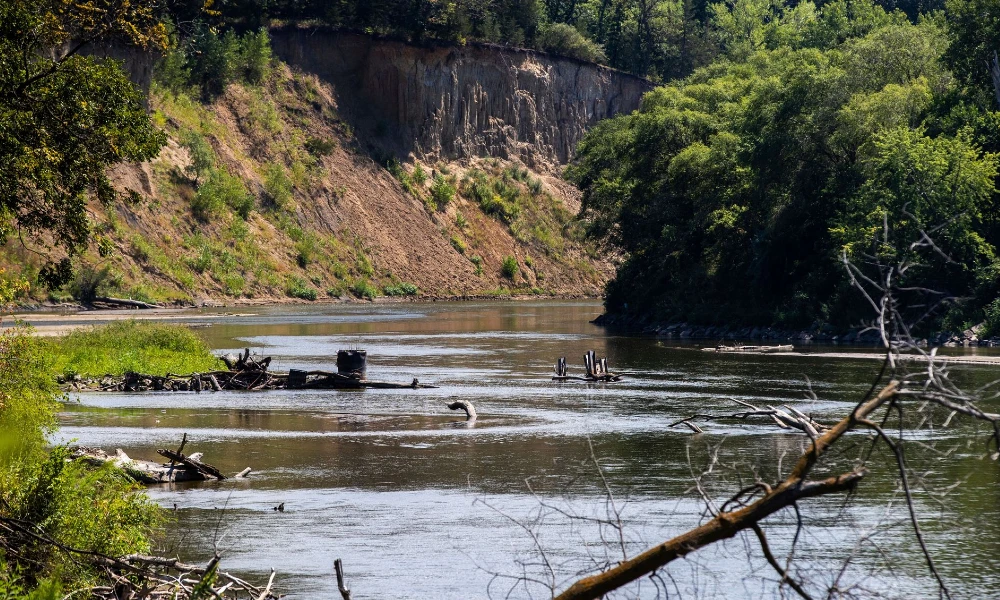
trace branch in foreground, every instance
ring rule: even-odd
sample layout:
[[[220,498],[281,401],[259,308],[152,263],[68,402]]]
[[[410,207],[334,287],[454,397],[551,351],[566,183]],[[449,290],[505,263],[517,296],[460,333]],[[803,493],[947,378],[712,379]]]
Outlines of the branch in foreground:
[[[788,478],[770,489],[754,503],[736,510],[724,512],[700,526],[650,549],[604,572],[578,580],[555,600],[590,600],[598,598],[643,576],[653,572],[670,562],[717,541],[733,537],[741,531],[755,527],[758,522],[802,499],[852,490],[866,473],[862,470],[850,472],[820,480],[807,480],[808,475],[815,464],[833,444],[876,410],[894,398],[899,392],[899,382],[891,381],[877,396],[859,405],[846,417],[813,441],[809,449],[799,459]]]

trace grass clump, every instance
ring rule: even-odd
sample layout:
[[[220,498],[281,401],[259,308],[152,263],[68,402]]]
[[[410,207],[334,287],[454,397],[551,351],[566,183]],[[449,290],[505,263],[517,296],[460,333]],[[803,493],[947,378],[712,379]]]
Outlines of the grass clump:
[[[465,243],[457,237],[453,236],[450,238],[450,242],[453,248],[461,254],[465,254],[467,247]]]
[[[469,258],[475,268],[474,273],[477,276],[482,276],[483,272],[483,261],[482,257],[478,255],[475,255]]]
[[[304,144],[306,151],[310,154],[316,157],[321,157],[330,155],[337,146],[337,139],[329,138],[309,137]]]
[[[212,355],[204,341],[189,329],[181,326],[133,320],[129,320],[77,330],[52,341],[53,372],[66,376],[79,375],[83,376],[120,375],[127,372],[138,372],[154,375],[163,375],[168,372],[185,373],[210,371],[223,367],[221,361]]]
[[[363,299],[373,300],[378,297],[379,293],[378,289],[365,278],[361,278],[356,281],[350,286],[349,290],[356,298]]]
[[[517,219],[521,211],[519,203],[520,189],[509,177],[494,178],[479,170],[472,170],[463,181],[463,194],[475,201],[486,214],[494,217],[509,225]]]
[[[411,296],[415,295],[419,292],[419,288],[412,283],[402,282],[397,284],[389,285],[383,287],[383,291],[384,295],[392,297],[393,296]]]
[[[505,256],[502,260],[500,273],[505,278],[513,280],[519,269],[518,263],[515,257],[511,256]]]
[[[314,301],[318,298],[318,292],[314,287],[310,286],[308,282],[300,277],[292,276],[287,280],[285,291],[288,296],[295,298]]]

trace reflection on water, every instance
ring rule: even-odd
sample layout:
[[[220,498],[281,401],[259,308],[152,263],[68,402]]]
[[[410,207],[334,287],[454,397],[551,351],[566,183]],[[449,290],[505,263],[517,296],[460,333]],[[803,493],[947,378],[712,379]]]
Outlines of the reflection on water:
[[[653,339],[610,335],[588,323],[601,309],[595,302],[449,303],[252,308],[252,317],[195,313],[188,320],[212,324],[201,330],[218,350],[251,347],[274,357],[274,368],[331,368],[338,347],[368,348],[370,378],[430,382],[440,387],[426,390],[280,391],[261,393],[85,394],[63,411],[59,439],[123,450],[137,458],[155,458],[155,448],[175,446],[186,431],[190,445],[225,472],[255,469],[249,480],[175,485],[151,490],[156,501],[178,510],[165,545],[187,560],[205,560],[218,546],[229,569],[261,574],[277,568],[285,591],[295,598],[337,597],[332,561],[342,557],[355,598],[468,598],[506,595],[512,583],[493,574],[519,572],[518,560],[538,561],[531,537],[510,518],[531,522],[561,584],[578,571],[621,557],[616,535],[562,513],[606,518],[603,487],[590,459],[589,440],[622,509],[625,551],[634,553],[700,522],[703,506],[692,489],[692,478],[716,447],[722,464],[709,490],[722,498],[756,468],[764,479],[775,479],[803,448],[804,438],[767,427],[713,423],[701,437],[668,425],[695,412],[731,410],[736,398],[760,405],[790,404],[828,422],[844,414],[867,388],[878,365],[860,360],[707,354]],[[817,580],[830,580],[849,553],[858,555],[842,584],[903,596],[928,594],[932,590],[913,540],[904,523],[893,473],[881,460],[863,484],[855,504],[844,510],[841,497],[810,501],[802,510],[812,526],[798,544],[798,554]],[[943,502],[920,496],[928,538],[955,590],[969,596],[1000,587],[1000,513],[996,464],[982,460],[985,448],[966,423],[920,435],[906,450],[915,462],[947,451],[949,470],[922,473],[934,485],[964,480]],[[668,595],[733,598],[777,597],[776,585],[753,540],[736,538],[671,566],[658,580],[643,580],[633,595],[645,598]],[[563,355],[578,372],[588,348],[608,357],[613,368],[633,374],[618,384],[552,383],[550,366]],[[767,521],[775,551],[787,550],[795,530],[794,515],[782,513]],[[849,468],[869,440],[862,433],[849,437],[832,468]],[[445,406],[460,397],[473,401],[480,415],[473,428]],[[993,376],[986,367],[967,367],[958,374],[972,386]],[[877,565],[885,553],[897,559],[895,579]],[[515,588],[512,597],[528,597],[525,588]],[[819,399],[806,400],[807,385]]]

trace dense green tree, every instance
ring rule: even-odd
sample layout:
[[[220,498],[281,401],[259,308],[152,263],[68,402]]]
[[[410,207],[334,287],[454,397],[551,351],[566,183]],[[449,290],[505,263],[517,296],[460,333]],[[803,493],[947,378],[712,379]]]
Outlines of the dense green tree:
[[[858,260],[863,252],[890,256],[870,243],[888,218],[894,241],[906,245],[934,226],[938,246],[955,261],[927,272],[922,283],[958,297],[976,294],[998,269],[994,248],[999,242],[992,219],[996,158],[982,151],[967,130],[929,134],[925,128],[954,81],[941,59],[947,45],[946,34],[934,20],[912,24],[900,14],[890,14],[871,4],[835,2],[818,9],[806,3],[789,8],[751,0],[738,0],[737,4],[712,6],[728,56],[682,80],[657,89],[645,97],[640,111],[602,123],[585,138],[567,175],[583,189],[590,234],[625,252],[626,259],[608,289],[607,306],[612,311],[637,311],[662,317],[712,322],[808,324],[814,321],[849,321],[857,316],[840,261],[843,252]]]
[[[1000,0],[949,0],[947,4],[947,16],[951,41],[948,57],[956,76],[969,88],[971,93],[982,106],[996,109],[993,85],[989,70],[988,64],[993,58],[995,52],[1000,52]]]
[[[101,0],[84,4],[61,0],[7,0],[0,3],[0,242],[18,234],[51,234],[55,242],[72,253],[85,246],[91,234],[85,203],[90,195],[108,204],[119,196],[106,178],[106,168],[118,162],[146,160],[156,155],[164,138],[151,124],[140,92],[114,61],[81,54],[95,43],[112,39],[145,46],[163,46],[166,32],[147,3],[120,3]],[[45,271],[54,278],[66,277],[69,266],[65,263]]]

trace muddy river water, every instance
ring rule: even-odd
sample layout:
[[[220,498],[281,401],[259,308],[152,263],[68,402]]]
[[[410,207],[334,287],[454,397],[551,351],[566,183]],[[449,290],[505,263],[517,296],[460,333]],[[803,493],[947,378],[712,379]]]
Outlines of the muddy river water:
[[[111,449],[121,447],[132,457],[154,459],[156,448],[175,447],[186,431],[189,447],[226,473],[253,467],[250,479],[153,487],[149,495],[171,511],[161,551],[202,562],[218,549],[226,569],[264,579],[273,567],[279,589],[293,598],[338,598],[332,561],[342,557],[354,598],[460,599],[494,597],[547,597],[546,584],[564,588],[576,573],[639,551],[703,520],[704,505],[692,482],[715,453],[719,460],[704,489],[719,500],[758,474],[767,481],[786,471],[803,447],[804,437],[766,425],[708,423],[702,436],[668,425],[689,413],[732,411],[735,398],[759,405],[791,404],[825,422],[839,419],[867,389],[879,363],[840,357],[715,355],[663,340],[613,335],[589,323],[601,310],[596,302],[543,301],[527,303],[412,303],[249,308],[227,317],[219,310],[193,312],[178,321],[195,323],[216,350],[250,347],[274,358],[271,368],[331,369],[339,348],[367,348],[370,378],[409,382],[413,377],[439,387],[425,390],[305,391],[75,395],[62,413],[58,439]],[[906,445],[907,456],[920,466],[917,482],[937,491],[959,482],[945,494],[918,493],[917,503],[930,546],[956,597],[1000,597],[1000,466],[988,460],[982,429],[956,418],[949,426],[912,434]],[[800,573],[819,587],[833,581],[864,596],[937,597],[906,520],[896,480],[884,454],[876,453],[870,472],[850,504],[841,496],[803,502],[801,513],[807,527],[796,542]],[[761,598],[781,595],[751,533],[694,554],[631,587],[623,597]],[[551,382],[552,364],[563,355],[578,374],[587,349],[608,357],[613,369],[631,373],[623,382],[597,385]],[[765,522],[776,553],[786,554],[796,531],[795,514],[787,510]],[[999,367],[961,366],[954,375],[967,387],[1000,377]],[[831,468],[848,468],[868,444],[861,433],[845,441]],[[445,406],[458,398],[473,401],[480,416],[472,427]],[[591,455],[597,457],[614,499],[611,504]],[[619,521],[623,531],[594,520]]]

